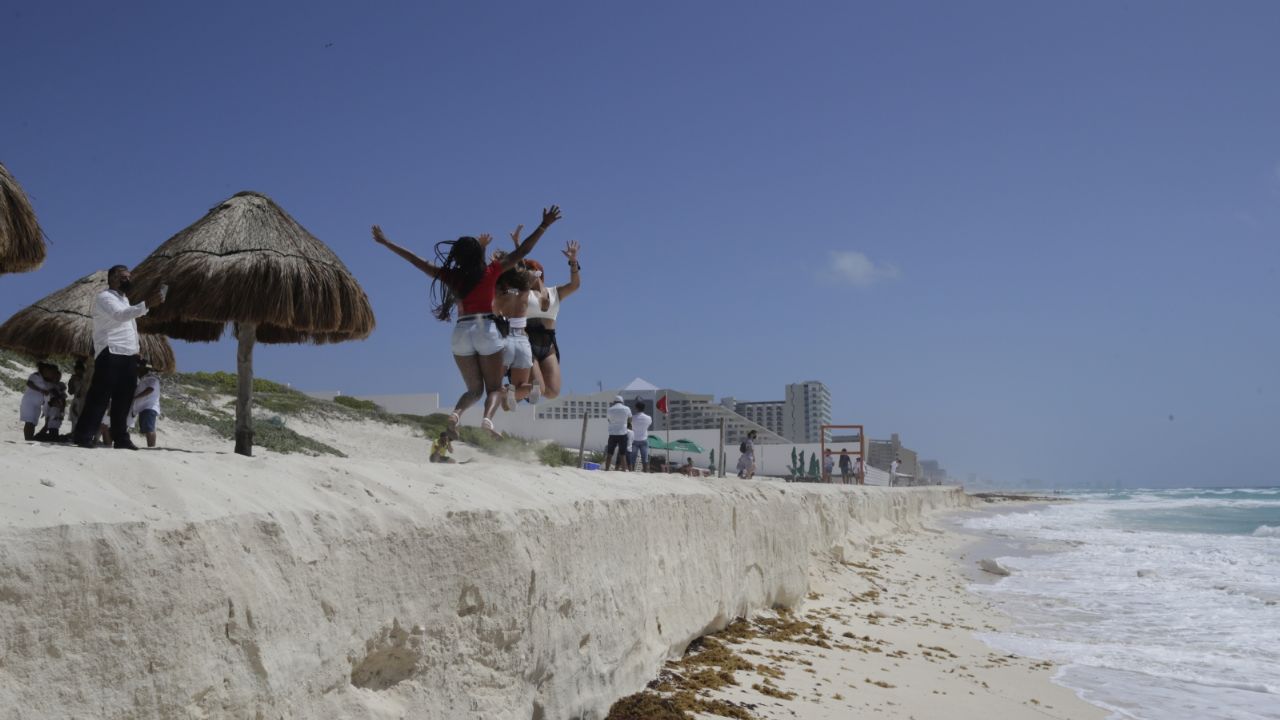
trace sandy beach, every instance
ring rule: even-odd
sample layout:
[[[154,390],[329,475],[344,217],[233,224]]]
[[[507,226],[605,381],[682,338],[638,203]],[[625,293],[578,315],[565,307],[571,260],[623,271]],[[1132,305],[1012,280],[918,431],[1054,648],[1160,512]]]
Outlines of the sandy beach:
[[[720,641],[698,639],[710,632],[734,637],[736,685],[702,682],[697,700],[747,718],[843,718],[860,712],[895,717],[1103,717],[1048,680],[1053,667],[992,652],[972,634],[996,627],[999,614],[965,591],[963,536],[941,530],[942,512],[970,504],[956,489],[843,487],[593,472],[539,466],[533,457],[496,457],[459,445],[460,466],[425,464],[426,439],[412,427],[303,414],[286,420],[290,427],[346,453],[346,457],[269,453],[240,458],[202,426],[163,421],[160,448],[132,453],[0,440],[0,706],[0,717],[209,718],[228,717],[513,718],[603,717],[615,700],[640,690],[676,658],[662,682],[677,693],[675,674],[708,680],[689,660]],[[18,400],[13,391],[0,391],[0,402]]]
[[[812,572],[812,592],[797,610],[787,613],[765,613],[716,635],[720,640],[698,646],[683,659],[668,666],[655,686],[663,697],[678,696],[682,688],[706,687],[705,668],[721,672],[726,649],[739,669],[732,673],[732,683],[710,682],[720,688],[695,693],[696,698],[727,703],[753,718],[823,720],[868,716],[922,720],[933,718],[1088,719],[1106,717],[1107,713],[1051,681],[1056,669],[1051,663],[996,652],[975,634],[1000,629],[1007,621],[990,603],[965,590],[972,581],[984,582],[972,551],[980,542],[971,536],[944,529],[939,517],[922,527],[877,538],[863,552],[842,561],[817,562]],[[731,709],[718,705],[718,713],[694,713],[699,718],[723,717]]]

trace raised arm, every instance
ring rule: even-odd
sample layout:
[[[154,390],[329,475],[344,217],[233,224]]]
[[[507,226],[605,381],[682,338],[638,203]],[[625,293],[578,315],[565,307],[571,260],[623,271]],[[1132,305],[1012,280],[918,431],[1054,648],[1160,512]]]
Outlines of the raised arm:
[[[541,223],[530,236],[520,243],[514,251],[502,258],[502,266],[504,270],[512,268],[531,252],[546,229],[552,224],[561,218],[559,207],[554,205],[547,209],[543,210]]]
[[[580,246],[577,241],[569,241],[562,252],[568,259],[570,270],[570,281],[563,285],[557,287],[558,298],[562,301],[574,292],[580,287],[580,266],[578,260],[578,254]]]
[[[438,277],[440,268],[432,263],[422,259],[413,253],[397,245],[389,240],[378,225],[374,225],[371,230],[375,242],[386,247],[434,279]]]
[[[117,322],[125,322],[147,314],[148,310],[148,303],[152,305],[159,304],[160,300],[158,291],[147,303],[132,305],[114,293],[110,292],[101,292],[96,298],[97,307],[103,315]]]

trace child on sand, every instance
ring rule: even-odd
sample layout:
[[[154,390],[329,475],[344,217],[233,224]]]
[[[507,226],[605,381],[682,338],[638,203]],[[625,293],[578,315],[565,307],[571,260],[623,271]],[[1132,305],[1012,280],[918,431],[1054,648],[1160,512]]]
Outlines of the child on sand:
[[[155,447],[157,440],[156,424],[160,411],[160,380],[143,359],[139,362],[138,371],[139,378],[133,404],[132,413],[138,417],[138,428],[145,435],[148,447]]]
[[[23,429],[24,439],[30,441],[35,439],[36,431],[36,426],[39,422],[42,410],[51,391],[53,373],[57,372],[56,367],[48,363],[39,362],[35,373],[31,374],[27,380],[26,386],[20,407],[20,419],[24,425]]]
[[[55,369],[52,374],[49,393],[43,409],[45,421],[44,427],[36,434],[34,439],[57,442],[69,439],[69,436],[60,435],[59,431],[64,418],[67,402],[67,393],[65,384],[60,381],[62,373]]]
[[[73,371],[67,382],[67,389],[69,397],[66,420],[73,427],[84,404],[87,391],[87,386],[84,381],[86,372],[86,361],[84,357],[76,356]]]
[[[429,461],[433,463],[453,463],[456,461],[448,456],[452,451],[452,436],[451,431],[447,430],[441,432],[438,438],[432,443]]]

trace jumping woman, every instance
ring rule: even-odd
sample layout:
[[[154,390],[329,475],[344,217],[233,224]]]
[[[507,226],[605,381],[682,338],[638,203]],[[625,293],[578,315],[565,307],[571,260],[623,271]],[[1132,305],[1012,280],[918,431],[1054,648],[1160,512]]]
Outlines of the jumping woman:
[[[531,383],[531,370],[533,363],[533,356],[526,330],[526,315],[529,309],[528,298],[533,285],[534,274],[526,265],[526,261],[500,274],[497,284],[497,290],[493,306],[494,313],[507,322],[508,333],[506,338],[503,359],[504,373],[509,373],[510,384],[506,386],[501,402],[503,409],[509,411],[513,409],[516,402],[528,398],[531,403],[538,403],[541,388],[535,383]]]
[[[580,266],[577,259],[580,246],[577,241],[570,241],[562,252],[567,257],[570,270],[570,282],[559,286],[549,286],[545,283],[543,267],[535,260],[526,260],[524,264],[533,270],[535,280],[528,299],[527,326],[526,330],[533,354],[533,382],[541,388],[543,398],[554,399],[560,394],[562,383],[560,360],[560,351],[556,335],[556,324],[561,302],[580,288]],[[519,247],[519,227],[511,237]]]
[[[433,315],[440,321],[449,322],[454,305],[458,306],[457,322],[451,340],[452,351],[466,388],[449,417],[450,427],[456,427],[465,411],[485,395],[483,428],[497,436],[492,420],[501,400],[502,393],[504,341],[495,324],[493,309],[497,280],[502,273],[512,268],[531,251],[547,228],[561,217],[559,208],[555,205],[543,210],[541,222],[537,229],[512,252],[486,263],[485,249],[491,238],[486,233],[478,237],[464,236],[452,241],[443,241],[435,245],[436,263],[429,262],[390,241],[378,225],[373,226],[372,233],[376,242],[385,246],[432,278]]]

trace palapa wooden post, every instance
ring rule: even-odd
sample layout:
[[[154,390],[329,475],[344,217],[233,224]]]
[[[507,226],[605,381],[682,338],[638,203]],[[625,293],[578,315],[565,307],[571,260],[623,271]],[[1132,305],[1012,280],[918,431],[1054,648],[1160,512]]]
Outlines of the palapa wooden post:
[[[725,418],[721,417],[719,431],[719,452],[720,462],[717,471],[717,476],[721,478],[725,477],[725,467],[726,463],[725,452]]]
[[[583,423],[580,442],[578,462],[579,469],[584,468],[585,441],[587,433],[589,415],[584,412],[583,419]]]
[[[236,406],[235,437],[235,453],[252,457],[253,439],[252,418],[253,364],[253,350],[256,339],[257,324],[253,323],[235,323],[235,331],[238,342],[237,357],[238,387]]]

